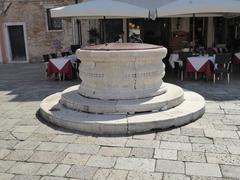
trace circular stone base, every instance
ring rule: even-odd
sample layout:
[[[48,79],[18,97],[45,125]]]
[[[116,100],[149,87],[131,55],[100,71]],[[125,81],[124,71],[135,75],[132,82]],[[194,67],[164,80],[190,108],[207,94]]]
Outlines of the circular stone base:
[[[59,126],[74,130],[96,134],[109,135],[122,135],[131,134],[150,131],[153,130],[162,130],[187,124],[198,119],[204,114],[205,110],[205,101],[203,97],[196,93],[188,91],[184,93],[184,101],[179,105],[173,108],[164,111],[147,113],[143,113],[131,115],[117,114],[93,114],[82,112],[75,111],[67,108],[61,104],[59,102],[61,98],[61,93],[57,93],[50,96],[46,98],[41,102],[40,107],[40,113],[43,118],[48,121]]]
[[[84,97],[78,93],[79,85],[71,87],[62,92],[60,103],[66,107],[73,110],[78,111],[94,113],[103,114],[133,114],[139,112],[146,112],[161,111],[169,109],[177,106],[184,101],[184,93],[182,88],[172,84],[164,83],[164,87],[168,90],[164,94],[153,97],[145,98],[130,100],[113,100],[111,101],[107,100],[91,99]]]

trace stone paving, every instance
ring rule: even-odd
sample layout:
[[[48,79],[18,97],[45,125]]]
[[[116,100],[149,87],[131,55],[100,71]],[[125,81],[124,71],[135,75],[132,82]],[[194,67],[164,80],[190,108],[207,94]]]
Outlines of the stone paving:
[[[0,65],[0,180],[29,180],[65,180],[88,179],[103,179],[116,180],[120,179],[135,180],[211,180],[240,179],[240,74],[234,76],[229,85],[224,82],[218,82],[213,86],[212,82],[196,81],[188,81],[180,82],[176,79],[168,78],[165,81],[177,84],[188,90],[193,90],[203,95],[206,99],[206,114],[199,120],[183,127],[163,132],[153,132],[125,137],[99,137],[92,135],[69,131],[43,122],[36,114],[41,100],[45,97],[55,92],[61,91],[70,86],[78,84],[77,81],[70,82],[48,81],[44,79],[44,69],[42,64],[10,64],[8,65]]]

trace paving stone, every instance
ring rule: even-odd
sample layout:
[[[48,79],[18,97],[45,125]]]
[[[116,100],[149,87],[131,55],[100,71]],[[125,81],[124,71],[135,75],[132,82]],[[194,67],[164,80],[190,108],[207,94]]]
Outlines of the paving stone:
[[[152,158],[153,156],[153,149],[151,148],[133,148],[130,155],[131,157],[144,158]]]
[[[112,168],[114,165],[116,161],[116,158],[112,157],[96,156],[91,156],[88,161],[86,165],[89,166],[95,167],[108,168]]]
[[[237,126],[231,125],[217,124],[213,124],[215,129],[218,130],[232,130],[233,131],[238,130]]]
[[[26,140],[27,141],[23,141],[19,142],[15,147],[14,145],[14,149],[30,150],[33,150],[42,142],[38,141],[34,141]]]
[[[69,153],[62,161],[63,164],[70,164],[81,165],[85,165],[88,160],[90,156],[91,155],[83,154]]]
[[[12,132],[11,134],[14,138],[14,139],[22,141],[22,140],[26,140],[29,136],[31,136],[32,133],[28,133],[18,132]]]
[[[214,138],[214,144],[218,145],[233,146],[240,146],[240,140],[238,139],[228,139],[218,138]]]
[[[157,135],[160,134],[166,134],[179,135],[181,134],[180,128],[176,128],[178,129],[173,129],[168,131],[157,133]]]
[[[189,137],[187,136],[176,135],[166,134],[159,134],[157,137],[158,140],[167,141],[175,142],[179,142],[188,143],[189,141]]]
[[[13,167],[8,170],[9,173],[22,174],[31,175],[35,175],[42,165],[41,163],[32,163],[20,162],[16,162]]]
[[[75,135],[58,135],[52,139],[53,142],[68,143],[72,143],[76,140],[77,136]]]
[[[9,141],[4,140],[0,140],[0,149],[13,149],[13,147],[19,142],[15,140],[7,140]]]
[[[51,151],[60,152],[64,150],[64,148],[68,145],[65,143],[58,143],[48,142],[44,142],[42,143],[38,146],[37,150],[44,151]]]
[[[112,137],[108,138],[103,137],[99,137],[98,139],[97,137],[96,144],[103,146],[115,147],[114,146],[120,147],[124,147],[127,141],[127,138],[116,138]]]
[[[142,172],[131,171],[128,173],[127,180],[162,180],[163,173],[162,175],[162,173],[158,173]]]
[[[68,178],[60,177],[46,176],[43,177],[39,180],[68,180]]]
[[[157,160],[156,169],[157,172],[162,172],[177,173],[184,173],[184,163],[180,161],[176,161],[164,160],[159,160],[161,159]]]
[[[111,171],[111,169],[98,169],[93,178],[95,180],[106,180],[109,175]]]
[[[130,155],[131,149],[131,148],[114,147],[113,147],[101,147],[101,149],[100,149],[98,154],[104,156],[122,157],[128,157]]]
[[[128,176],[128,171],[122,170],[112,170],[107,178],[107,180],[114,180],[112,179],[117,180],[126,180],[127,174]]]
[[[187,176],[182,174],[178,174],[164,173],[164,177],[163,180],[190,180],[190,177]]]
[[[238,134],[234,131],[226,131],[210,130],[206,129],[204,130],[206,137],[219,138],[226,138],[239,139],[239,138]]]
[[[88,136],[80,136],[82,137],[78,137],[74,142],[74,143],[85,144],[94,144],[97,138],[96,137]]]
[[[220,165],[221,170],[223,175],[223,177],[227,178],[231,178],[240,179],[240,167],[238,166],[221,165]]]
[[[37,175],[50,175],[51,172],[56,168],[57,164],[43,164],[36,174]]]
[[[47,142],[52,140],[56,135],[57,134],[49,133],[36,133],[34,132],[28,139],[28,140],[33,141],[38,141]]]
[[[12,180],[38,180],[42,177],[38,176],[26,175],[16,175],[16,177],[15,175],[13,179],[12,177]]]
[[[196,162],[206,162],[205,156],[204,153],[200,152],[196,152],[184,151],[178,151],[178,160],[181,161]]]
[[[177,160],[177,150],[160,149],[159,149],[155,149],[154,158],[161,159],[173,160]]]
[[[27,160],[33,153],[33,151],[31,150],[16,150],[12,151],[7,157],[5,157],[6,160],[10,160],[23,161]]]
[[[135,158],[118,158],[115,167],[116,169],[129,170],[139,171],[148,172],[153,172],[155,167],[155,160],[151,159]]]
[[[192,136],[200,137],[204,137],[204,133],[203,129],[191,128],[181,128],[181,134],[187,136],[191,136],[194,137]]]
[[[30,162],[34,162],[51,163],[57,163],[61,162],[64,157],[65,157],[66,153],[62,152],[53,152],[41,151],[37,151],[27,160]]]
[[[224,154],[208,153],[206,153],[207,162],[211,163],[220,164],[235,165],[240,165],[240,156],[236,155]]]
[[[162,141],[160,145],[160,148],[166,149],[170,149],[181,150],[192,151],[192,147],[190,143],[184,143],[170,142]]]
[[[190,137],[190,141],[191,143],[200,144],[213,144],[213,140],[208,138],[202,137]]]
[[[66,176],[69,177],[77,178],[88,179],[92,179],[97,170],[97,168],[95,167],[81,166],[73,165],[69,171]]]
[[[227,146],[228,151],[232,154],[240,155],[240,146]]]
[[[216,164],[202,163],[198,163],[186,162],[186,174],[189,175],[204,176],[221,177],[222,177],[222,176],[219,166]]]
[[[17,126],[15,127],[13,132],[19,132],[28,133],[26,132],[30,133],[34,132],[38,127],[39,126]]]
[[[202,152],[217,153],[228,153],[227,147],[223,145],[219,145],[207,144],[192,144],[193,151]]]
[[[6,157],[11,151],[7,149],[0,149],[0,159],[4,159],[4,157]]]
[[[126,147],[134,147],[149,148],[159,148],[159,146],[160,142],[155,140],[139,140],[129,139],[127,142]]]
[[[0,172],[5,172],[11,167],[15,164],[15,161],[6,161],[0,160]]]
[[[156,134],[154,133],[149,133],[145,134],[141,134],[135,135],[134,134],[133,139],[146,140],[154,140],[156,136]]]
[[[235,179],[224,178],[216,177],[211,177],[197,176],[191,176],[191,180],[237,180]]]
[[[67,145],[67,146],[64,151],[66,152],[77,153],[95,154],[97,154],[99,150],[100,146],[96,145],[88,144],[71,144]]]
[[[10,180],[15,176],[13,174],[1,173],[0,174],[0,179],[3,180]]]
[[[53,176],[61,176],[59,177],[65,176],[66,172],[67,173],[71,166],[70,165],[60,164],[54,169],[54,171],[50,174]]]

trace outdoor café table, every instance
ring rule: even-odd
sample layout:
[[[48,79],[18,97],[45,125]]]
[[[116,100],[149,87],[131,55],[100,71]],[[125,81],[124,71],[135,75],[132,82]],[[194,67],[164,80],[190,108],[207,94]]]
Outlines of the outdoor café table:
[[[186,62],[186,73],[194,73],[201,72],[205,73],[206,77],[207,80],[211,79],[211,61],[214,65],[215,60],[215,56],[200,56],[196,57],[189,57]],[[195,77],[196,79],[196,76]]]
[[[65,75],[68,79],[72,79],[73,77],[72,61],[73,62],[77,59],[73,56],[65,56],[67,57],[62,57],[51,59],[49,60],[48,67],[48,76],[50,76],[55,73],[61,73]]]
[[[233,59],[233,64],[240,64],[240,52],[233,54],[235,55]]]

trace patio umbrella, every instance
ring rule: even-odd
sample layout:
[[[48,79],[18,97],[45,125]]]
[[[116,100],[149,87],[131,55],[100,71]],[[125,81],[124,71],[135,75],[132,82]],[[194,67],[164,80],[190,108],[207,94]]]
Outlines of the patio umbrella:
[[[192,16],[193,18],[193,50],[195,47],[195,18],[196,16],[201,17],[206,17],[206,15],[211,16],[223,16],[226,14],[233,13],[240,13],[240,1],[238,0],[174,0],[176,1],[167,4],[158,8],[157,9],[157,17],[181,17]]]
[[[105,31],[105,19],[112,19],[133,18],[149,18],[149,10],[145,8],[140,7],[122,2],[111,0],[90,0],[92,1],[88,1],[77,4],[71,5],[55,8],[51,10],[51,16],[54,17],[78,17],[84,19],[104,19],[103,24],[103,31],[104,33]],[[103,32],[103,34],[103,38],[105,43],[105,36]]]
[[[51,10],[51,16],[54,17],[78,17],[87,19],[91,18],[98,19],[110,18],[108,19],[121,18],[149,18],[149,10],[145,8],[140,7],[126,3],[112,0],[90,0],[92,1],[88,1],[72,5],[70,5],[62,7],[55,8]]]

